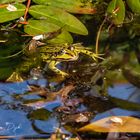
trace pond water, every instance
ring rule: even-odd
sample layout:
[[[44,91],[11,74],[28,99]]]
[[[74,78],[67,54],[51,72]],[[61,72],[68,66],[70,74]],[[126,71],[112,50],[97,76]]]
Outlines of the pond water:
[[[33,80],[29,79],[29,80],[23,82],[7,83],[0,83],[0,133],[1,136],[5,136],[2,138],[13,139],[17,139],[21,138],[25,139],[37,138],[50,138],[51,134],[57,132],[58,128],[60,129],[62,133],[71,138],[73,134],[72,132],[74,123],[78,125],[75,127],[80,127],[85,125],[85,124],[93,122],[109,116],[135,116],[140,117],[140,111],[134,109],[136,108],[131,109],[131,102],[135,103],[139,103],[140,99],[140,93],[138,89],[132,85],[127,83],[121,84],[114,84],[114,86],[108,88],[108,96],[104,98],[95,94],[93,89],[86,89],[80,88],[76,90],[72,91],[71,99],[66,101],[71,103],[68,104],[75,104],[73,105],[68,105],[62,101],[61,97],[54,95],[54,98],[49,96],[45,99],[44,95],[39,94],[41,86],[42,90],[48,83],[47,79]],[[76,117],[73,115],[83,112],[88,112],[93,114],[89,120],[85,121],[83,117],[80,122],[77,123]],[[59,91],[64,87],[64,84],[59,85],[58,83],[52,82],[50,87],[55,91],[48,94],[57,94],[56,89]],[[111,99],[117,99],[117,101],[122,100],[130,102],[130,110],[129,107],[125,109],[125,102],[118,105],[115,100]],[[30,88],[31,84],[37,88],[32,91]],[[55,110],[58,108],[63,109],[59,112]],[[78,95],[79,91],[83,94],[82,96]],[[75,100],[74,102],[73,97]],[[59,108],[64,107],[66,108]]]

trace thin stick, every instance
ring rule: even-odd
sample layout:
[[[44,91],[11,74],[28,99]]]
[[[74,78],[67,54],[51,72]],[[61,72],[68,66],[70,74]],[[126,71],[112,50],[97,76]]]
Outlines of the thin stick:
[[[100,34],[104,24],[106,21],[106,17],[105,17],[102,23],[99,28],[99,29],[97,33],[96,42],[96,51],[95,49],[96,54],[98,54],[99,44],[99,40]]]
[[[25,50],[23,48],[22,50],[12,55],[7,56],[3,57],[0,57],[0,59],[8,59],[16,56],[20,54]]]
[[[26,8],[24,15],[24,21],[26,21],[27,16],[31,2],[31,0],[28,0]]]

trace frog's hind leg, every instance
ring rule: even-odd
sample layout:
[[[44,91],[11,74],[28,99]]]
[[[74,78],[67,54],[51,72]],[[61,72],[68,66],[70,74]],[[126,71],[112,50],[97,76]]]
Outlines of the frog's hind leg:
[[[49,68],[57,74],[62,75],[64,77],[68,76],[70,75],[60,70],[55,66],[59,63],[61,62],[54,61],[50,61],[48,65]]]
[[[98,60],[96,59],[106,60],[102,57],[100,57],[104,55],[105,54],[100,54],[92,53],[91,57],[96,61]]]
[[[97,54],[92,52],[88,50],[80,50],[80,52],[85,54],[91,57],[92,57],[93,60],[96,61],[99,59],[105,60],[103,59],[105,58],[101,57],[103,54]]]

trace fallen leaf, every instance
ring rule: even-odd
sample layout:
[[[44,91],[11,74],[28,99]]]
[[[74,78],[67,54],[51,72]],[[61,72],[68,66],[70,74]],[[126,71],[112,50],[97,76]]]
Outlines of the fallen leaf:
[[[126,132],[135,133],[139,133],[140,131],[140,119],[134,117],[128,116],[112,116],[110,117],[109,117],[99,120],[96,121],[83,127],[78,130],[80,132],[84,132],[82,131],[87,132],[87,131],[90,132],[118,132],[122,133]],[[120,121],[118,122],[111,121],[115,119],[113,118],[119,118],[114,120],[118,120]]]
[[[56,94],[61,95],[62,98],[66,98],[69,92],[73,90],[75,87],[75,86],[71,84],[69,85],[68,85],[64,87],[57,92],[55,92]]]
[[[57,96],[60,96],[62,101],[63,100],[67,97],[67,96],[69,92],[75,88],[73,85],[68,85],[64,87],[63,88],[56,92],[50,92],[45,88],[44,90],[42,87],[42,89],[39,87],[30,86],[29,88],[30,92],[27,94],[32,93],[32,95],[34,91],[35,95],[37,92],[37,94],[45,97],[47,99],[43,100],[34,100],[29,102],[29,100],[24,102],[24,105],[36,108],[36,109],[41,108],[42,108],[52,102],[56,100]]]

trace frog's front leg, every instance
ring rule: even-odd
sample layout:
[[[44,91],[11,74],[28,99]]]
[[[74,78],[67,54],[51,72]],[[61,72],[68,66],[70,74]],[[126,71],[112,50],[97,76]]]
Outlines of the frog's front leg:
[[[61,62],[53,60],[49,62],[48,67],[57,74],[62,75],[64,77],[66,77],[70,75],[60,70],[55,66]]]

